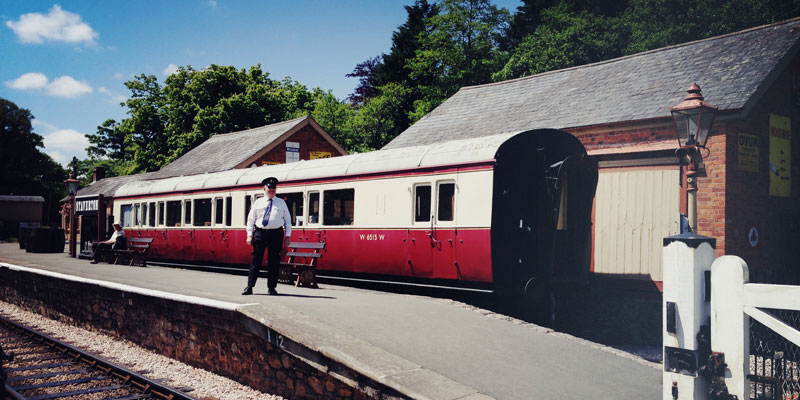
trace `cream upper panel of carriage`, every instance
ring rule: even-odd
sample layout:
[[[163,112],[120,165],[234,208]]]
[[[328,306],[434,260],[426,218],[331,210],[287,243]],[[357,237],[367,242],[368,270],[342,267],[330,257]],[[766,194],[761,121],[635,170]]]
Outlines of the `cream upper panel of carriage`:
[[[518,133],[505,133],[497,135],[479,138],[456,140],[437,144],[376,151],[367,153],[313,160],[212,173],[155,180],[148,180],[128,183],[117,190],[115,196],[120,197],[150,194],[241,186],[258,185],[266,177],[273,176],[282,181],[293,181],[391,171],[404,170],[441,165],[450,165],[492,160],[501,144]]]
[[[355,185],[355,211],[354,226],[366,228],[410,228],[428,229],[432,226],[446,228],[450,227],[469,228],[485,228],[490,226],[491,218],[491,205],[492,171],[487,170],[461,172],[437,173],[421,175],[397,176],[368,180],[360,180]]]

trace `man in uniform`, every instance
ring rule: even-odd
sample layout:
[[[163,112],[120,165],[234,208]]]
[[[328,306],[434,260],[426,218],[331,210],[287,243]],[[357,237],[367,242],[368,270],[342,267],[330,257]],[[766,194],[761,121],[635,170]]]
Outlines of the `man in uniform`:
[[[252,294],[252,289],[255,285],[262,262],[265,250],[267,251],[268,285],[268,291],[270,295],[277,295],[275,288],[277,283],[281,254],[289,242],[287,238],[291,236],[291,217],[288,207],[282,198],[276,197],[276,191],[278,180],[274,177],[269,177],[262,181],[266,195],[256,200],[252,206],[248,215],[246,228],[247,236],[246,243],[253,246],[253,257],[249,267],[248,284],[241,294],[246,295]]]

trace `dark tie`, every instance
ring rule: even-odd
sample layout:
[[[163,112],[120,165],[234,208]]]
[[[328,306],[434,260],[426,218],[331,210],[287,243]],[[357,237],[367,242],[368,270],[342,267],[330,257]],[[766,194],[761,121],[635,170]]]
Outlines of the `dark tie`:
[[[262,222],[263,227],[266,228],[269,221],[269,218],[272,206],[272,199],[268,199],[268,205],[265,211],[265,213]]]

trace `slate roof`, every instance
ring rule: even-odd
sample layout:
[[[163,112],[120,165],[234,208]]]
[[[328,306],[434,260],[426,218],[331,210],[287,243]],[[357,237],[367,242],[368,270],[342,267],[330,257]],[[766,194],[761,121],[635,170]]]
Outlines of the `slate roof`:
[[[45,202],[44,198],[41,196],[27,196],[5,195],[0,195],[0,202]]]
[[[800,33],[800,17],[791,20],[712,38],[650,51],[603,62],[554,71],[502,82],[463,88],[384,147],[386,149],[435,143],[448,140],[477,137],[536,128],[551,128],[564,129],[671,116],[668,106],[676,105],[683,99],[690,84],[696,81],[707,101],[723,110],[749,110],[778,74],[797,52]]]
[[[299,118],[247,130],[224,134],[217,134],[212,136],[207,140],[153,174],[149,179],[154,179],[210,172],[215,172],[229,170],[234,168],[274,141],[282,135],[311,117],[305,116]]]
[[[106,197],[112,197],[118,188],[127,183],[151,178],[154,172],[105,178],[92,183],[86,187],[80,188],[76,194],[76,198],[87,197],[95,197],[100,194]],[[70,197],[66,197],[61,200],[66,201]]]

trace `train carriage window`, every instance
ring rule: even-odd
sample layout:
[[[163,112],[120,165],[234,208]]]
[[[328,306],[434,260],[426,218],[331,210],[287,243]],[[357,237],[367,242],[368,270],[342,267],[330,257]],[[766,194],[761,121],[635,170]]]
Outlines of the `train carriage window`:
[[[142,215],[141,220],[141,225],[144,226],[147,224],[147,211],[148,211],[147,207],[147,203],[142,203],[141,206],[141,211]]]
[[[438,185],[437,220],[440,221],[453,221],[454,207],[455,183],[449,182],[440,182]]]
[[[155,227],[156,223],[156,205],[154,202],[150,202],[152,203],[149,203],[149,208],[148,217],[149,217],[148,221],[148,225],[151,227]]]
[[[297,225],[298,221],[297,217],[303,215],[303,193],[288,193],[284,194],[279,195],[286,203],[291,215],[291,220],[293,225]]]
[[[122,205],[121,207],[122,221],[122,226],[124,227],[128,227],[132,226],[132,213],[133,215],[132,206],[128,204],[126,205]]]
[[[184,203],[184,226],[190,226],[191,224],[191,218],[192,212],[191,214],[192,209],[191,204],[192,206],[191,200],[185,200]]]
[[[244,211],[245,209],[244,216],[244,224],[247,225],[249,214],[252,204],[250,195],[246,195],[248,196],[245,196],[245,204]]]
[[[224,217],[223,210],[224,212],[223,205],[223,199],[221,198],[215,198],[214,205],[214,224],[217,225],[222,225],[224,221],[223,219]]]
[[[431,185],[427,184],[415,185],[414,217],[414,222],[426,222],[430,221],[431,215]]]
[[[206,198],[204,199],[195,199],[194,202],[193,222],[194,226],[211,226],[211,198]]]
[[[320,192],[309,192],[308,219],[308,224],[315,224],[319,223],[320,205]]]
[[[171,227],[180,226],[181,216],[181,203],[180,199],[175,201],[168,201],[167,204],[166,222],[166,226]]]
[[[227,226],[231,226],[232,224],[232,196],[231,198],[230,196],[225,198],[225,225]]]
[[[165,212],[165,203],[163,202],[158,202],[158,218],[157,216],[158,222],[158,226],[163,226],[165,217],[164,218]]]
[[[135,204],[134,207],[133,220],[133,224],[134,226],[138,226],[140,221],[140,204]]]
[[[354,209],[354,189],[343,189],[341,190],[334,190],[324,191],[323,225],[353,225]]]

